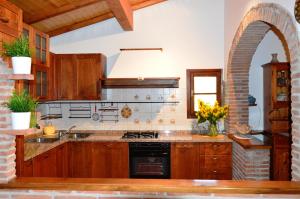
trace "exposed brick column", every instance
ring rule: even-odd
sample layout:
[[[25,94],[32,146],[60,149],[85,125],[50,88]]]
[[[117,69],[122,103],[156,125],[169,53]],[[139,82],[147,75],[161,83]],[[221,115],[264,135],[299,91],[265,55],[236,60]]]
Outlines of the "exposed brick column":
[[[1,130],[6,130],[11,128],[11,120],[10,111],[6,108],[1,105],[0,106],[0,183],[4,183],[9,181],[10,180],[15,177],[15,136],[9,135],[1,134]],[[1,104],[7,100],[11,95],[14,88],[14,80],[0,79],[0,104]],[[0,73],[3,74],[12,74],[12,70],[8,68],[6,64],[0,59]]]
[[[225,102],[230,105],[229,115],[226,122],[226,128],[229,132],[233,130],[233,125],[237,122],[244,123],[248,123],[249,111],[248,113],[247,99],[249,88],[249,69],[253,55],[258,45],[263,38],[266,32],[271,28],[275,28],[277,34],[281,34],[280,37],[285,39],[288,49],[290,57],[289,58],[291,65],[292,91],[292,118],[293,122],[292,127],[292,136],[293,140],[292,151],[292,180],[300,180],[300,78],[300,48],[299,41],[300,37],[295,20],[294,19],[285,8],[273,3],[262,3],[250,9],[241,22],[233,41],[230,51],[226,69],[227,73]]]
[[[269,180],[270,178],[270,149],[245,149],[237,143],[235,141],[233,144],[233,179],[236,180]]]

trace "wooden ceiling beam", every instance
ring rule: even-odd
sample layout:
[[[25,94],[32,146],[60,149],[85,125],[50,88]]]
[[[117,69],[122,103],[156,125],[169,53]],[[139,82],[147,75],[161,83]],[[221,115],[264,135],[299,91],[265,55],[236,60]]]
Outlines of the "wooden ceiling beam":
[[[133,9],[132,9],[129,1],[127,0],[106,0],[106,1],[113,13],[115,17],[118,21],[122,28],[127,31],[132,31],[133,29]]]
[[[105,20],[109,19],[114,17],[114,14],[111,12],[105,14],[97,16],[93,18],[82,21],[72,24],[56,29],[48,32],[47,33],[50,37],[65,33],[73,30],[77,29]],[[132,5],[133,10],[135,10],[150,6],[152,5],[166,1],[167,0],[145,0],[145,1]]]
[[[91,5],[96,3],[100,1],[101,0],[86,0],[82,1],[74,1],[73,3],[67,4],[63,6],[56,9],[51,9],[46,13],[42,13],[38,15],[34,15],[34,17],[30,18],[27,19],[26,23],[31,24],[38,23],[44,20],[60,15],[77,9]]]

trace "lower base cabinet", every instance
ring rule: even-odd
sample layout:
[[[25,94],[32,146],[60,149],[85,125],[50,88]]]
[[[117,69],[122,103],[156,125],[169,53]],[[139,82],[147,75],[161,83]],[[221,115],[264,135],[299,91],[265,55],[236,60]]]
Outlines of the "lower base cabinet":
[[[227,180],[232,180],[232,143],[173,143],[171,146],[171,179],[204,179]]]
[[[50,150],[44,153],[24,162],[21,177],[63,177],[86,178],[129,178],[129,152],[128,143],[124,142],[68,142]],[[232,180],[232,143],[193,143],[171,143],[171,179],[203,179]]]
[[[70,142],[58,146],[44,153],[24,162],[21,177],[63,177],[86,178],[129,178],[129,164],[128,143],[108,142]]]

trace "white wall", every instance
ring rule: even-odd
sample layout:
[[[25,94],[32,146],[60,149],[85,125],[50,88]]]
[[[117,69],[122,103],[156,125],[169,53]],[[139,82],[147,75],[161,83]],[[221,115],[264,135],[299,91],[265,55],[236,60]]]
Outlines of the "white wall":
[[[288,10],[292,17],[294,14],[294,8],[295,0],[225,0],[225,26],[224,51],[225,57],[224,61],[225,65],[227,64],[229,52],[231,47],[232,42],[234,38],[236,32],[243,18],[250,9],[252,7],[258,4],[259,3],[275,3],[280,5],[286,9]],[[300,29],[300,25],[298,24],[298,28]],[[295,21],[294,17],[293,18]]]
[[[270,62],[272,58],[271,54],[276,53],[278,54],[278,60],[281,62],[286,62],[287,60],[283,46],[281,42],[277,36],[271,31],[269,31],[259,45],[253,57],[250,68],[249,77],[249,93],[256,98],[257,106],[249,107],[249,125],[255,130],[264,130],[263,121],[264,108],[263,104],[264,102],[263,95],[263,70],[261,66],[266,63]]]
[[[134,12],[134,31],[124,32],[120,27],[116,20],[112,19],[67,33],[51,38],[50,45],[50,50],[55,53],[104,53],[108,58],[108,77],[137,77],[141,76],[146,77],[156,77],[173,76],[180,77],[180,88],[175,90],[180,103],[177,107],[176,119],[179,129],[191,129],[191,121],[186,119],[186,69],[191,68],[223,68],[224,64],[224,1],[216,0],[168,0],[168,1],[145,8]],[[159,47],[163,48],[163,53],[157,52],[129,52],[120,54],[119,48],[146,48],[149,47]],[[163,121],[170,121],[169,115],[162,115],[167,118]],[[156,63],[152,59],[159,59],[163,60]],[[99,126],[95,127],[89,124],[89,128],[100,128]],[[120,128],[114,125],[106,128]],[[64,121],[68,126],[70,121]]]

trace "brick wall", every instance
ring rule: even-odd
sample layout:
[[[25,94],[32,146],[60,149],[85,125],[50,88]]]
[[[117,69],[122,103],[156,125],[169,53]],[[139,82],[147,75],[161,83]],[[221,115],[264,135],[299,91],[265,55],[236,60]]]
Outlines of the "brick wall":
[[[270,178],[270,150],[268,149],[245,149],[235,142],[233,144],[233,179],[236,180],[269,180]]]
[[[274,3],[262,3],[254,7],[246,14],[237,31],[231,47],[228,61],[226,69],[227,73],[226,81],[225,102],[230,105],[229,111],[229,115],[226,121],[226,129],[230,132],[234,131],[234,125],[238,122],[244,124],[248,124],[249,111],[248,110],[248,103],[247,99],[249,90],[249,69],[253,55],[258,45],[264,37],[266,32],[271,28],[277,29],[278,34],[282,34],[280,37],[285,39],[289,52],[290,57],[292,85],[292,118],[293,122],[292,127],[292,137],[293,141],[292,150],[292,180],[300,180],[300,97],[300,80],[298,79],[300,76],[300,53],[299,32],[293,18],[286,9]]]
[[[15,136],[2,134],[0,133],[0,183],[5,183],[15,177]],[[2,130],[6,130],[11,128],[11,120],[10,111],[6,108],[1,105],[3,102],[7,101],[7,100],[12,93],[12,92],[14,88],[14,80],[0,79],[0,131]],[[1,58],[0,59],[0,74],[5,74],[9,75],[12,74],[12,70],[8,68],[6,64],[3,62]]]

